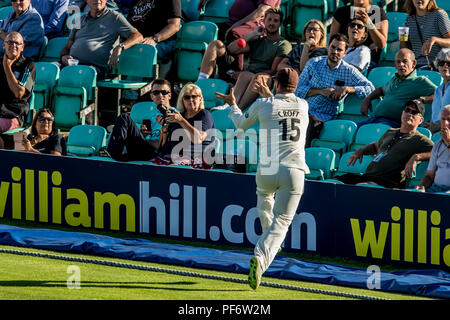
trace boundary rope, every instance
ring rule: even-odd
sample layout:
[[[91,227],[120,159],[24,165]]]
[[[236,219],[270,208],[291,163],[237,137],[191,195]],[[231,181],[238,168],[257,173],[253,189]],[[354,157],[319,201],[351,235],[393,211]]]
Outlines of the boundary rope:
[[[0,248],[0,253],[22,255],[60,260],[83,263],[102,265],[146,271],[159,272],[183,276],[194,277],[213,280],[218,280],[243,284],[247,284],[248,280],[217,275],[211,275],[195,272],[176,270],[163,268],[111,261],[95,259],[75,257],[44,253],[18,250]],[[260,287],[261,286],[299,291],[311,293],[358,299],[367,300],[390,300],[383,298],[349,293],[329,290],[281,284],[261,281]]]

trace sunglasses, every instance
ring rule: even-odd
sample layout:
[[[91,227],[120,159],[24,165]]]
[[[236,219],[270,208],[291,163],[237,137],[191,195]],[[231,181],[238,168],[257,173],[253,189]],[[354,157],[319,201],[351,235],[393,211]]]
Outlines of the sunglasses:
[[[163,90],[154,90],[150,93],[156,96],[157,95],[162,94],[164,96],[169,94],[170,92],[171,91]]]
[[[450,67],[450,61],[441,60],[436,64],[441,67],[445,65],[445,66]]]
[[[6,41],[5,41],[7,45],[11,45],[10,46],[14,45],[18,47],[23,45],[23,43],[10,40]]]
[[[54,120],[53,118],[49,117],[38,117],[38,121],[42,123],[46,121],[49,122],[53,122]]]
[[[184,95],[183,98],[185,100],[195,99],[194,100],[196,99],[200,96],[198,95]]]
[[[404,109],[404,112],[407,113],[414,115],[416,115],[420,113],[420,111],[416,109],[412,109],[407,107],[407,108]]]
[[[11,0],[12,3],[18,2],[22,2],[26,0]]]
[[[366,27],[364,25],[356,23],[350,23],[349,25],[350,29],[351,27],[352,29],[356,27],[358,30],[362,30]]]

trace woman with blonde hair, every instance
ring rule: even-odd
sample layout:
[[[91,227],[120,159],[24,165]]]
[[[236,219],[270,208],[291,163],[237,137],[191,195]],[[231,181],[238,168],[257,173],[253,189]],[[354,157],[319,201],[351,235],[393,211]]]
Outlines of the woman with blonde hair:
[[[278,66],[278,70],[286,68],[293,68],[300,75],[307,62],[314,57],[327,55],[326,40],[326,30],[322,22],[318,20],[312,19],[305,24],[302,35],[302,42],[296,45],[286,57],[282,60]]]
[[[434,69],[432,63],[442,48],[450,47],[450,21],[446,12],[438,7],[435,0],[406,0],[404,7],[408,15],[405,24],[409,29],[408,41],[400,44],[400,48],[410,47],[416,56],[417,62],[417,68],[430,69]]]

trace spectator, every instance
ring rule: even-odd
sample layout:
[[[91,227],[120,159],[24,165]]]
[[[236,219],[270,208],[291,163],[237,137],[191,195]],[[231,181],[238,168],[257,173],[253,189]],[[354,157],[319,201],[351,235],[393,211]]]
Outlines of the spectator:
[[[281,0],[235,0],[228,13],[229,20],[222,23],[218,23],[219,31],[218,38],[223,44],[227,45],[238,39],[243,37],[254,30],[259,26],[264,27],[264,19],[266,11],[272,7],[279,7]],[[226,72],[230,70],[241,71],[244,69],[244,53],[238,53],[236,54],[230,54],[227,59],[219,59],[218,66],[220,78],[231,80]],[[203,7],[207,0],[200,0],[199,4],[199,8]]]
[[[368,123],[383,123],[395,128],[400,127],[403,107],[408,100],[421,99],[422,102],[431,100],[436,87],[429,79],[424,76],[417,76],[415,54],[410,50],[405,48],[398,51],[395,58],[395,67],[397,71],[396,75],[384,86],[376,89],[361,103],[361,114],[368,115],[368,110],[372,111],[372,105],[370,101],[383,97],[383,100],[377,105],[373,114],[369,119],[358,123],[358,127]],[[421,98],[419,97],[426,96],[428,98]]]
[[[299,82],[295,95],[305,99],[309,105],[309,124],[306,137],[306,147],[310,146],[312,139],[318,137],[325,121],[331,120],[337,117],[338,109],[339,105],[347,95],[355,93],[361,97],[367,97],[374,89],[372,83],[368,80],[354,67],[342,60],[346,53],[348,48],[348,39],[345,35],[339,34],[335,34],[330,39],[327,56],[312,58],[306,65],[300,76]]]
[[[361,20],[356,18],[357,19],[352,19],[348,26],[349,49],[342,60],[354,66],[361,72],[365,72],[367,71],[371,61],[371,54],[370,49],[366,46],[364,44],[368,36],[367,26]]]
[[[450,80],[450,48],[443,48],[438,54],[435,62],[441,75],[443,79],[443,83],[437,88],[434,94],[434,98],[432,102],[432,113],[431,120],[423,125],[427,128],[433,133],[440,130],[440,115],[441,109],[445,106],[450,104],[450,89],[448,85]]]
[[[62,36],[64,28],[64,24],[67,16],[69,0],[55,0],[51,1],[45,0],[31,0],[32,6],[38,11],[42,18],[44,25],[44,29],[45,35],[48,39],[59,36]]]
[[[293,68],[300,75],[309,59],[314,57],[327,55],[326,42],[326,30],[322,22],[312,19],[305,24],[302,35],[302,42],[296,45],[286,57],[282,60],[278,66],[278,70],[286,68]]]
[[[450,105],[446,105],[440,112],[441,129],[440,133],[441,137],[434,145],[431,154],[427,171],[420,183],[416,188],[418,190],[430,192],[443,192],[450,193]]]
[[[258,94],[253,91],[253,86],[257,78],[264,81],[270,85],[272,76],[276,73],[278,65],[286,54],[290,52],[292,48],[289,42],[280,36],[280,29],[282,22],[283,14],[279,8],[271,8],[265,12],[265,28],[258,27],[243,38],[247,44],[243,49],[238,46],[238,40],[233,41],[227,48],[232,53],[248,53],[249,62],[244,71],[238,73],[235,89],[235,94],[237,101],[237,105],[242,109],[244,109],[257,99]],[[202,62],[201,72],[198,78],[208,77],[213,71],[215,61],[212,60],[207,50]],[[220,54],[226,54],[224,47]],[[223,107],[217,107],[218,110]],[[217,46],[213,45],[214,49]],[[228,105],[223,106],[228,108]]]
[[[91,65],[97,69],[97,79],[105,78],[108,70],[108,64],[113,65],[117,65],[118,59],[122,51],[142,41],[142,35],[133,27],[128,23],[121,13],[106,8],[106,0],[85,0],[90,8],[89,13],[80,17],[80,29],[72,29],[67,43],[61,53],[61,61],[64,66],[69,65],[69,59],[75,59],[79,60],[79,64]],[[119,37],[126,39],[115,47],[113,46]]]
[[[389,24],[386,13],[384,9],[372,4],[372,0],[352,0],[350,6],[339,7],[334,13],[330,30],[330,37],[336,33],[347,34],[347,27],[351,20],[354,18],[358,18],[366,24],[368,31],[368,37],[364,44],[371,49],[372,58],[371,59],[374,63],[378,63],[379,61],[382,49],[386,46],[388,35],[388,26]],[[353,18],[352,16],[352,7],[360,8],[363,10],[355,10]]]
[[[182,16],[180,0],[167,0],[163,1],[147,0],[134,0],[129,12],[127,19],[131,25],[137,29],[142,34],[144,38],[142,42],[148,44],[155,45],[158,52],[158,60],[165,65],[171,61],[175,47],[176,34],[179,30]],[[160,76],[164,78],[169,70],[164,70],[164,72],[160,72]]]
[[[28,58],[37,59],[43,44],[44,44],[44,25],[41,17],[37,11],[32,6],[29,0],[11,1],[11,3],[13,10],[6,19],[0,21],[0,54],[4,54],[3,42],[7,34],[13,32],[19,32],[23,38],[25,44],[25,48],[23,52],[23,55]]]
[[[0,133],[13,129],[21,127],[29,111],[29,101],[31,97],[34,85],[36,74],[35,64],[32,60],[23,56],[24,46],[23,38],[19,32],[12,32],[7,35],[3,44],[4,54],[2,58],[2,66],[0,69]]]
[[[443,47],[450,47],[450,21],[447,14],[444,10],[438,8],[435,0],[406,0],[404,7],[408,15],[405,24],[409,29],[408,43],[401,41],[400,48],[411,47],[417,57],[417,68],[433,69],[431,63],[435,60],[436,56]]]
[[[176,137],[174,134],[176,129],[184,129],[184,134],[190,142],[191,147],[200,144],[205,147],[211,142],[207,134],[207,130],[214,128],[214,124],[211,114],[208,110],[204,109],[203,100],[200,88],[192,84],[185,85],[179,95],[177,103],[177,108],[180,113],[172,110],[170,106],[171,92],[170,90],[171,86],[169,82],[163,79],[158,79],[152,82],[151,91],[151,96],[156,105],[160,105],[169,110],[166,118],[157,115],[156,120],[162,126],[158,141],[149,141],[145,139],[150,133],[144,125],[139,130],[127,113],[121,114],[117,119],[111,135],[107,150],[113,158],[119,161],[148,160],[155,158],[156,154],[160,156],[156,161],[168,164],[172,163],[172,149],[179,143],[174,139],[179,136],[180,131],[176,132]],[[201,128],[197,127],[195,121],[201,121]],[[127,153],[122,155],[124,147],[126,147]]]
[[[57,133],[56,127],[54,125],[54,117],[51,111],[46,108],[41,108],[34,117],[31,126],[31,133],[26,137],[24,137],[23,142],[24,151],[37,153],[41,153],[57,155],[66,155],[66,142],[63,136]]]
[[[334,178],[347,184],[374,184],[389,188],[404,188],[406,183],[406,179],[411,176],[413,169],[418,161],[426,161],[429,159],[433,145],[432,141],[423,135],[417,132],[417,127],[421,124],[425,110],[423,103],[418,100],[406,102],[401,118],[401,128],[390,128],[378,141],[367,145],[356,150],[349,158],[347,165],[354,165],[356,161],[362,161],[363,155],[375,155],[375,156],[363,175],[350,173]]]

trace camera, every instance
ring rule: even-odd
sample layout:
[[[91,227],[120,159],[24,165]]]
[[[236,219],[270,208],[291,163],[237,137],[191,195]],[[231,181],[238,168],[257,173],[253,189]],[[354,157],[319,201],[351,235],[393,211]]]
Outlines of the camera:
[[[157,107],[158,111],[162,114],[164,122],[167,116],[168,110],[164,105],[160,104],[158,104]]]

